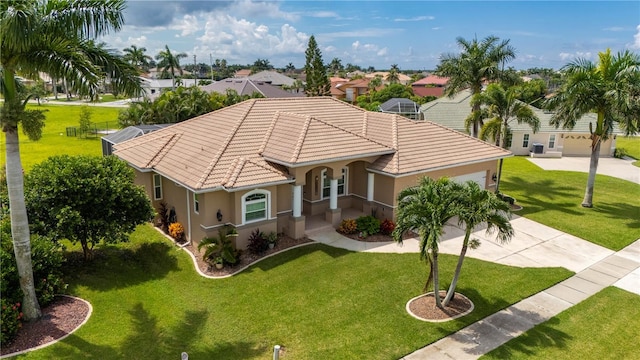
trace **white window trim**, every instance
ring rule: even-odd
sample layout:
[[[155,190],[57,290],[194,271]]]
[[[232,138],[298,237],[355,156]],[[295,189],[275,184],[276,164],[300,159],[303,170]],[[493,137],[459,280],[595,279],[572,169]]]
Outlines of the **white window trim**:
[[[338,197],[344,196],[348,194],[348,174],[349,170],[348,167],[343,167],[341,171],[345,172],[344,173],[344,193],[342,194],[341,195],[338,191]],[[321,173],[320,194],[321,200],[328,199],[330,198],[328,197],[324,197],[324,181],[326,177],[326,175],[327,169],[323,169]]]
[[[242,224],[248,224],[252,223],[266,220],[270,218],[271,210],[271,195],[270,191],[261,189],[257,189],[249,192],[243,195],[241,199],[242,219]],[[266,197],[265,202],[266,200],[266,212],[264,218],[256,219],[250,221],[246,221],[246,198],[255,194],[264,194]]]
[[[153,182],[153,192],[154,200],[162,200],[163,196],[162,185],[162,176],[158,174],[153,174],[152,180]],[[157,188],[161,192],[159,197],[156,196],[157,192]],[[158,183],[156,183],[156,176],[158,180]]]
[[[193,207],[194,213],[199,214],[199,210],[200,206],[198,198],[198,194],[194,192],[193,195]]]
[[[530,142],[530,137],[528,133],[524,133],[526,134],[523,134],[523,138],[522,145],[523,148],[529,148]],[[526,141],[526,146],[525,144]]]
[[[556,136],[555,134],[551,134],[549,135],[548,148],[555,148],[555,147],[557,140]],[[553,143],[553,147],[552,145]]]

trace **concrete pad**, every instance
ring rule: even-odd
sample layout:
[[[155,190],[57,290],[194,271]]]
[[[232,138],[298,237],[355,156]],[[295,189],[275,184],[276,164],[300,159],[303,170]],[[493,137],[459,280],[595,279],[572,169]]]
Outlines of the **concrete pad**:
[[[615,286],[633,293],[640,295],[640,269],[636,269],[631,273],[625,276],[613,284]]]
[[[480,356],[498,347],[511,339],[513,337],[502,332],[492,324],[483,319],[477,322],[472,324],[456,333],[451,336],[455,338],[459,334],[471,339],[475,344],[469,347],[470,343],[465,343],[467,346],[463,349],[467,354]],[[451,353],[447,351],[451,355],[457,355]]]
[[[592,295],[572,288],[560,283],[544,291],[545,292],[560,299],[568,302],[574,305],[584,300]]]
[[[593,260],[587,258],[576,252],[569,252],[565,249],[549,242],[545,242],[538,245],[520,252],[522,256],[533,259],[540,264],[550,267],[563,267],[571,271],[576,272],[583,270],[593,264]]]
[[[391,243],[385,242],[380,242],[366,243],[366,248],[365,252],[380,253],[419,253],[419,239],[405,239],[401,245],[392,241]]]
[[[640,184],[640,170],[632,164],[634,160],[619,159],[611,157],[600,157],[596,174],[600,174],[615,177],[635,183]],[[589,172],[590,157],[586,156],[584,157],[541,158],[533,158],[527,157],[528,160],[545,170],[561,170],[568,171]]]
[[[441,360],[455,360],[440,349],[434,346],[427,346],[412,353],[400,359],[401,360],[422,360],[426,359]]]
[[[505,310],[513,313],[524,314],[530,314],[528,315],[520,315],[523,316],[527,316],[528,321],[532,323],[534,326],[544,322],[556,315],[556,311],[552,311],[544,308],[537,305],[532,301],[528,301],[528,299],[525,299],[509,307]]]
[[[480,356],[475,355],[470,352],[476,344],[473,340],[465,335],[458,332],[442,339],[432,345],[441,352],[452,359],[476,359]]]
[[[546,317],[550,318],[571,307],[574,304],[550,294],[545,291],[543,291],[523,300],[515,305],[516,308],[524,310],[531,309],[535,311],[533,307],[534,306],[542,309],[538,313],[542,318]]]
[[[364,242],[353,240],[349,238],[343,237],[340,238],[330,243],[330,245],[335,247],[344,249],[352,251],[365,251],[366,249],[366,242]]]
[[[588,259],[592,260],[592,263],[599,261],[614,253],[612,250],[605,248],[569,234],[563,234],[548,241],[548,243],[553,244],[565,250],[570,253],[576,253]]]
[[[606,286],[600,284],[589,281],[578,276],[574,276],[559,283],[571,288],[587,294],[591,294],[592,295],[602,290]]]
[[[523,250],[537,245],[543,242],[543,240],[536,236],[533,236],[524,232],[515,230],[513,239],[509,243],[501,244],[495,240],[496,236],[490,237],[490,240],[507,250],[513,253],[516,253]]]
[[[640,266],[640,262],[636,260],[632,260],[616,255],[612,255],[602,260],[601,264],[608,264],[630,271],[634,270]]]
[[[575,276],[589,281],[603,286],[607,286],[611,285],[618,280],[620,276],[625,276],[621,272],[620,275],[612,274],[609,272],[604,272],[593,269],[596,267],[601,267],[601,264],[596,264],[587,269],[584,270],[575,275]]]
[[[514,216],[510,222],[513,228],[516,233],[520,232],[540,239],[546,241],[561,235],[563,234],[563,232],[523,217]]]
[[[501,259],[511,255],[512,252],[502,247],[496,243],[491,241],[486,240],[482,240],[481,244],[478,248],[474,249],[468,249],[466,256],[472,257],[478,259],[494,262],[499,262],[499,259]],[[459,254],[460,248],[458,248],[455,254]]]
[[[512,337],[516,337],[533,327],[534,323],[526,317],[530,314],[515,310],[515,312],[510,311],[514,309],[507,309],[491,315],[482,320],[489,323],[506,335]],[[536,313],[533,318],[539,318]]]
[[[541,264],[533,259],[524,256],[520,254],[513,254],[508,256],[501,259],[497,260],[498,263],[505,265],[520,267],[547,267],[549,265]]]
[[[619,256],[635,261],[640,261],[640,238],[633,243],[624,248],[616,253]]]

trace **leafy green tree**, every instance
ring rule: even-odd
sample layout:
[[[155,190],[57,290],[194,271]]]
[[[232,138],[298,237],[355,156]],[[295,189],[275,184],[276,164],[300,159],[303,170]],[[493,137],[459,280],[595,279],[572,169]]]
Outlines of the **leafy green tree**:
[[[86,137],[89,132],[91,123],[91,118],[92,112],[89,108],[88,106],[82,106],[80,110],[79,119],[79,127],[81,135],[81,136]]]
[[[333,58],[331,62],[329,63],[328,68],[331,74],[334,75],[344,70],[344,66],[342,64],[340,59],[338,58]]]
[[[331,84],[326,72],[326,69],[322,60],[322,55],[316,41],[314,36],[312,35],[309,40],[307,50],[305,51],[306,59],[305,67],[306,79],[306,85],[305,89],[307,96],[330,96],[330,88]]]
[[[91,259],[93,247],[100,242],[111,243],[126,241],[137,225],[147,222],[154,216],[154,211],[144,189],[134,184],[134,171],[123,161],[113,156],[102,157],[61,155],[52,157],[37,165],[26,175],[25,180],[27,206],[35,232],[57,239],[67,239],[74,243],[81,243],[85,259]]]
[[[534,133],[538,132],[540,125],[539,119],[528,105],[522,102],[517,99],[517,89],[512,87],[506,90],[501,85],[497,84],[490,84],[485,91],[474,95],[471,101],[472,106],[475,107],[484,105],[485,107],[476,112],[471,113],[464,122],[467,129],[479,118],[490,120],[483,125],[480,131],[479,138],[485,141],[490,138],[494,140],[496,145],[506,149],[507,143],[505,134],[509,133],[510,129],[509,124],[515,120],[519,124],[525,123],[529,125]]]
[[[399,76],[400,72],[397,64],[393,64],[390,69],[387,76],[387,81],[391,84],[397,84],[399,81]]]
[[[261,71],[274,69],[273,68],[268,59],[257,59],[251,67],[252,73],[256,73]]]
[[[123,59],[140,70],[142,72],[148,71],[153,61],[152,57],[146,54],[147,49],[144,47],[137,47],[136,45],[132,45],[129,47],[123,49],[124,54]]]
[[[505,79],[502,70],[505,63],[515,58],[515,49],[509,44],[509,40],[500,41],[499,37],[489,36],[479,42],[477,38],[469,41],[459,36],[456,40],[458,45],[461,49],[460,53],[451,53],[443,55],[440,62],[435,71],[436,75],[450,78],[445,88],[445,95],[452,96],[462,90],[470,88],[472,95],[480,93],[484,82]],[[480,128],[483,124],[481,118],[473,122],[472,136],[478,137]],[[479,112],[479,103],[472,107],[472,112]]]
[[[177,71],[181,75],[183,74],[183,70],[180,64],[180,58],[186,58],[187,54],[183,52],[179,53],[173,53],[168,47],[168,45],[165,45],[165,50],[160,51],[156,56],[157,64],[158,68],[162,69],[162,73],[169,76],[172,80],[172,89],[175,89],[175,85],[176,80],[175,76]]]
[[[26,101],[18,94],[16,86],[16,73],[34,79],[39,72],[47,73],[53,78],[63,80],[78,93],[93,98],[98,94],[102,74],[107,73],[114,88],[131,96],[136,96],[141,93],[140,81],[137,75],[137,70],[120,58],[99,47],[91,40],[115,30],[119,30],[123,23],[124,0],[96,1],[4,1],[0,2],[0,67],[2,71],[2,81],[0,89],[5,100],[0,115],[0,125],[6,137],[6,169],[10,208],[13,245],[23,296],[22,309],[26,320],[38,319],[42,314],[35,295],[31,258],[29,224],[24,200],[23,175],[19,149],[18,124],[22,124],[25,134],[32,140],[39,139],[45,121],[41,111],[25,110]]]
[[[640,128],[640,55],[627,51],[612,55],[610,49],[600,53],[598,65],[586,59],[577,59],[561,68],[565,75],[565,82],[555,95],[546,101],[546,105],[555,112],[550,121],[551,125],[571,129],[582,116],[591,112],[595,112],[597,116],[596,124],[590,123],[591,154],[588,180],[583,201],[581,205],[589,208],[593,206],[593,192],[600,151],[601,143],[609,138],[616,123],[625,131],[626,135],[636,134]]]
[[[454,201],[459,193],[456,184],[452,180],[445,178],[435,180],[425,177],[420,180],[419,185],[402,190],[398,196],[397,223],[392,235],[395,241],[401,243],[404,234],[410,231],[418,232],[420,239],[419,247],[421,260],[426,260],[429,270],[428,276],[424,289],[426,293],[433,281],[434,293],[437,307],[443,308],[439,288],[439,266],[438,262],[439,250],[439,243],[445,224],[455,216],[460,213],[458,204]]]
[[[519,100],[531,105],[537,108],[542,108],[545,97],[548,91],[547,86],[545,81],[541,79],[535,79],[530,81],[523,83],[515,87],[516,96]]]
[[[295,71],[296,69],[294,65],[290,62],[285,66],[284,71],[286,73],[291,73]]]
[[[469,181],[461,185],[455,184],[456,191],[455,200],[458,204],[457,210],[458,224],[465,227],[465,235],[453,278],[442,305],[446,308],[453,297],[468,247],[475,248],[479,245],[479,240],[470,238],[472,231],[483,224],[487,225],[486,234],[492,234],[497,231],[497,240],[502,244],[510,241],[514,234],[513,229],[509,221],[511,216],[511,212],[508,204],[497,197],[497,195],[491,192],[480,188],[478,184],[472,181]]]

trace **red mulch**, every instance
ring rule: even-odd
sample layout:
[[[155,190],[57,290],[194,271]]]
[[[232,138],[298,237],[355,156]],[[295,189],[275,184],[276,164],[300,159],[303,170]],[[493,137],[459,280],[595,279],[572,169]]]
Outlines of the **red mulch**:
[[[445,321],[465,312],[469,310],[473,305],[471,301],[457,293],[456,293],[449,303],[448,306],[443,309],[438,308],[435,303],[435,298],[433,293],[416,298],[409,303],[409,308],[414,315],[422,319],[430,321]],[[441,299],[443,299],[447,292],[441,291]]]

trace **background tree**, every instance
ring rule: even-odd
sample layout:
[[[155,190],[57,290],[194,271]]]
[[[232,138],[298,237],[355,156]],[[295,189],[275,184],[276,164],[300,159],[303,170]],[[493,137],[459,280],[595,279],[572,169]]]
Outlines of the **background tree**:
[[[172,80],[172,89],[175,89],[175,77],[176,71],[181,75],[184,73],[180,64],[180,58],[186,58],[187,54],[183,52],[174,54],[170,50],[166,44],[165,46],[165,50],[160,51],[156,56],[156,60],[158,60],[157,66],[161,69],[163,73],[168,75]]]
[[[305,91],[308,96],[330,96],[330,81],[325,68],[320,50],[313,35],[309,39],[307,51],[305,51],[306,61],[304,70],[306,74],[306,84]]]
[[[469,88],[473,95],[480,93],[484,82],[504,79],[501,70],[507,62],[515,58],[515,49],[509,45],[509,40],[500,41],[499,37],[489,36],[479,42],[476,37],[471,42],[459,36],[456,41],[461,50],[460,53],[442,55],[440,63],[435,70],[436,75],[450,78],[445,88],[444,94],[451,97],[460,91]],[[472,136],[477,137],[482,124],[481,118],[473,124]],[[479,111],[479,105],[472,106],[473,113]]]
[[[268,59],[257,59],[251,67],[252,73],[256,73],[261,71],[274,69],[273,68]]]
[[[555,112],[550,121],[551,125],[572,129],[580,118],[588,113],[593,112],[597,114],[596,124],[590,123],[591,154],[588,180],[582,204],[583,207],[593,207],[593,192],[601,145],[602,141],[606,141],[612,132],[614,124],[618,124],[623,131],[628,135],[636,134],[640,128],[640,114],[638,110],[640,106],[640,55],[627,51],[612,55],[608,48],[607,51],[599,53],[599,63],[597,64],[585,59],[577,59],[566,65],[561,69],[565,75],[565,83],[554,96],[546,101],[546,105]]]
[[[85,138],[87,137],[90,130],[91,122],[91,117],[92,113],[91,109],[87,106],[86,105],[81,107],[79,117],[79,124],[80,136]]]
[[[142,72],[147,72],[149,69],[153,61],[152,57],[146,54],[147,49],[144,47],[137,47],[136,45],[132,45],[129,47],[123,49],[124,54],[123,59],[131,64],[137,68]]]
[[[474,95],[471,101],[472,107],[487,106],[478,111],[470,114],[465,121],[465,125],[468,129],[477,118],[489,119],[483,126],[480,131],[479,138],[485,141],[490,138],[494,140],[496,145],[506,149],[507,147],[506,135],[510,130],[510,123],[515,120],[519,124],[525,123],[529,125],[534,133],[538,132],[540,125],[539,119],[528,105],[522,102],[517,99],[517,89],[512,87],[506,90],[499,84],[495,83],[488,86],[485,91]]]
[[[457,284],[463,263],[468,247],[476,248],[479,244],[479,240],[475,239],[471,239],[471,234],[479,225],[486,224],[486,234],[492,234],[497,231],[497,240],[502,244],[510,241],[514,234],[513,229],[509,221],[511,214],[509,205],[491,192],[483,189],[475,182],[469,181],[461,185],[453,185],[456,189],[456,201],[460,207],[457,207],[458,224],[465,227],[465,235],[452,281],[442,304],[446,308],[454,295]]]
[[[342,64],[340,59],[338,58],[333,58],[327,67],[332,75],[335,75],[344,70],[344,66]]]
[[[64,79],[76,92],[94,97],[98,94],[101,74],[107,73],[114,88],[131,96],[137,96],[142,92],[136,69],[118,57],[95,46],[91,40],[115,30],[119,30],[123,23],[124,0],[113,0],[108,2],[16,1],[0,1],[0,66],[2,70],[2,81],[0,89],[5,100],[0,115],[0,123],[6,139],[6,169],[9,198],[13,245],[23,296],[22,308],[25,320],[34,320],[42,315],[35,295],[31,257],[29,225],[24,198],[24,181],[19,149],[18,124],[22,124],[23,129],[29,138],[36,140],[40,137],[44,118],[40,111],[25,110],[26,101],[20,97],[16,89],[16,72],[28,78],[36,78],[39,72],[44,72],[56,79]]]
[[[35,166],[25,177],[26,196],[29,214],[32,219],[33,228],[37,233],[57,239],[64,239],[81,243],[85,259],[90,259],[93,247],[99,242],[112,243],[127,241],[130,233],[134,231],[136,226],[150,220],[154,215],[154,211],[146,194],[142,188],[134,184],[134,171],[123,161],[115,157],[70,156],[65,155],[52,157]]]
[[[516,96],[519,100],[531,105],[537,108],[542,108],[544,105],[545,96],[547,95],[548,89],[545,81],[541,79],[536,79],[523,83],[515,87]]]
[[[293,73],[296,69],[294,65],[290,62],[285,66],[284,71],[286,73]]]
[[[458,205],[455,201],[457,188],[454,182],[446,178],[435,180],[424,176],[418,186],[407,188],[401,191],[398,196],[397,223],[392,235],[396,242],[402,243],[403,235],[410,231],[418,232],[420,239],[419,247],[421,260],[426,260],[430,270],[424,288],[425,293],[433,281],[434,295],[437,307],[443,308],[439,288],[439,269],[438,265],[439,243],[445,224],[459,212]]]
[[[399,82],[399,76],[400,72],[397,64],[393,64],[390,69],[388,73],[387,78],[386,80],[391,84],[395,84]]]

